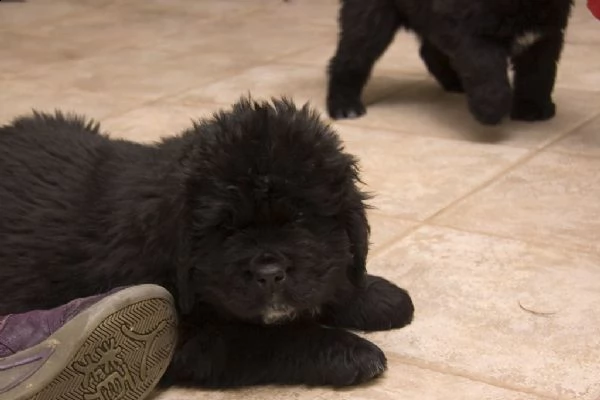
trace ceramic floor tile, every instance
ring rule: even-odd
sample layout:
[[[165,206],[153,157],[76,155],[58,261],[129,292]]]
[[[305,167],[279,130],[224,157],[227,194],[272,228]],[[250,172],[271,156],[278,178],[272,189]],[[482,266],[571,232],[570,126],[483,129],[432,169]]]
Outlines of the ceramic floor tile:
[[[149,100],[181,92],[185,89],[207,83],[234,73],[239,67],[238,59],[226,53],[211,53],[211,63],[199,63],[196,54],[184,55],[164,49],[151,50],[138,48],[128,48],[74,62],[56,64],[20,75],[24,79],[52,82],[53,86],[60,88],[75,88],[92,92],[120,95],[124,93]]]
[[[149,0],[142,2],[126,2],[122,1],[111,4],[106,10],[118,13],[125,12],[147,18],[158,17],[182,19],[192,15],[199,23],[206,20],[221,19],[235,17],[253,12],[261,9],[270,2],[267,0],[255,0],[250,2],[246,2],[237,0],[197,0],[193,1],[185,0]]]
[[[14,59],[13,63],[19,63],[20,68],[26,71],[42,67],[47,64],[82,59],[98,55],[108,51],[139,43],[145,39],[149,39],[147,32],[137,29],[123,22],[126,16],[108,12],[104,9],[99,9],[82,15],[78,14],[46,24],[36,24],[25,29],[15,31],[21,35],[7,43],[3,43],[0,48],[1,54]],[[35,5],[35,0],[30,3]]]
[[[330,27],[332,32],[337,32],[337,26],[338,12],[340,5],[339,1],[331,0],[291,0],[286,1],[282,0],[276,1],[265,2],[268,6],[262,12],[269,15],[269,17],[290,24],[305,24],[308,30],[313,25]]]
[[[204,40],[204,52],[199,51],[195,53],[200,57],[213,51],[226,51],[232,55],[241,54],[248,55],[266,61],[271,61],[324,43],[335,33],[334,28],[305,24],[300,19],[293,22],[275,18],[259,11],[247,17],[234,18],[181,27],[176,39],[157,41],[164,46],[174,45],[173,41],[195,42]],[[188,51],[196,51],[192,45]],[[209,59],[203,62],[210,62]]]
[[[509,390],[467,378],[449,375],[418,367],[404,364],[395,357],[391,352],[387,352],[388,360],[388,372],[381,381],[382,390],[390,395],[381,399],[398,400],[430,400],[449,399],[451,393],[455,393],[457,399],[517,400],[531,400],[535,399],[542,400],[542,398],[534,395]],[[375,399],[371,394],[369,389],[360,389],[356,394],[351,390],[341,395],[341,399],[362,399],[366,400]],[[338,397],[330,396],[325,398],[334,399]]]
[[[5,123],[20,115],[27,114],[33,109],[46,112],[53,112],[56,108],[66,112],[74,112],[78,114],[82,114],[94,119],[100,119],[119,112],[124,112],[141,103],[141,99],[106,93],[93,93],[73,88],[58,88],[51,85],[38,82],[11,80],[2,80],[0,84],[0,123]]]
[[[240,96],[250,93],[255,99],[286,96],[293,99],[299,104],[309,102],[323,113],[325,109],[325,90],[326,84],[325,69],[308,66],[303,66],[284,64],[271,64],[249,69],[241,73],[206,86],[195,88],[177,97],[178,101],[191,104],[208,102],[212,103],[229,104],[238,100]],[[365,94],[365,101],[369,103],[390,93],[388,80],[375,80]]]
[[[54,23],[35,26],[27,30],[26,46],[21,45],[23,38],[9,46],[12,56],[17,55],[17,61],[22,60],[21,69],[40,69],[40,66],[28,61],[25,56],[33,57],[45,55],[44,62],[54,62],[83,59],[95,56],[96,63],[102,53],[122,49],[128,49],[133,52],[156,53],[169,53],[174,55],[194,57],[199,73],[206,72],[206,67],[214,63],[219,66],[219,60],[215,63],[213,58],[221,56],[235,62],[237,66],[244,66],[248,60],[264,58],[247,51],[235,51],[214,40],[212,35],[229,34],[240,21],[226,22],[214,21],[210,18],[204,20],[192,11],[186,12],[180,8],[172,9],[180,13],[174,15],[145,12],[132,3],[125,5],[121,3],[91,13],[71,18],[65,18]],[[119,64],[124,64],[123,60],[135,60],[138,53],[120,59]],[[210,62],[204,61],[204,54],[211,54]],[[168,70],[157,66],[156,72]]]
[[[542,153],[511,172],[498,181],[447,210],[435,219],[435,222],[464,229],[490,233],[560,246],[566,246],[600,253],[600,173],[600,159],[553,153]]]
[[[4,29],[13,29],[25,31],[34,26],[53,21],[93,9],[89,4],[82,4],[77,2],[56,0],[30,0],[28,1],[0,1],[0,31]]]
[[[416,222],[404,220],[399,218],[392,217],[388,215],[380,214],[375,211],[370,211],[368,215],[369,221],[371,227],[370,248],[370,254],[372,255],[383,249],[393,241],[404,235],[411,229],[417,225]]]
[[[164,0],[156,0],[141,7],[133,3],[105,9],[105,14],[117,21],[122,21],[124,26],[134,37],[125,36],[124,40],[137,42],[137,46],[149,49],[170,49],[175,48],[195,54],[199,64],[209,64],[212,53],[226,53],[239,62],[239,66],[244,66],[243,59],[251,59],[272,60],[322,43],[326,37],[336,36],[334,28],[310,24],[297,17],[292,21],[264,10],[267,5],[273,5],[273,1],[267,0],[248,2],[236,0],[226,0],[215,5],[214,0],[203,0],[193,3],[188,0],[179,0],[180,6]],[[281,2],[281,8],[294,10],[298,6]],[[317,5],[316,10],[322,9],[324,5]],[[139,40],[136,36],[144,36],[144,40]]]
[[[567,31],[566,38],[567,43],[600,44],[600,21],[594,18],[594,17],[586,6],[588,0],[574,0],[575,6],[572,14]]]
[[[600,306],[600,257],[565,251],[550,247],[536,247],[519,241],[496,238],[444,228],[422,227],[371,261],[370,268],[409,290],[415,303],[416,312],[413,324],[403,330],[377,333],[368,336],[388,351],[421,364],[507,387],[526,390],[553,398],[595,400],[600,391]]]
[[[471,119],[462,96],[444,94],[427,72],[419,57],[416,39],[402,31],[376,66],[364,98],[370,109],[363,119],[333,123],[351,152],[360,156],[365,181],[376,196],[369,217],[372,226],[370,272],[382,275],[409,289],[417,305],[416,321],[406,329],[367,335],[387,352],[390,368],[384,378],[368,386],[346,390],[266,387],[232,391],[172,390],[159,394],[154,400],[231,399],[334,400],[459,399],[522,400],[600,400],[600,311],[600,239],[599,176],[600,164],[600,57],[600,24],[585,7],[586,0],[577,0],[557,81],[558,117],[548,123],[526,124],[509,122],[496,129],[485,129]],[[300,102],[309,101],[323,111],[326,92],[326,65],[336,48],[338,0],[153,0],[138,2],[122,0],[29,0],[19,3],[0,3],[0,124],[33,108],[49,111],[59,108],[99,120],[110,135],[148,143],[188,128],[191,119],[207,116],[249,92],[261,98],[286,94]],[[436,227],[420,223],[481,186],[537,149],[560,138],[547,150],[438,215]],[[497,140],[497,144],[476,143]]]
[[[7,31],[0,34],[3,40],[0,44],[0,74],[7,76],[25,75],[31,72],[43,72],[57,64],[62,64],[95,56],[107,51],[113,50],[120,47],[123,41],[106,42],[106,27],[99,31],[83,36],[78,36],[78,39],[66,40],[62,38],[57,40],[45,35],[41,36],[28,33],[24,34]],[[126,33],[122,29],[121,34]]]
[[[435,400],[448,398],[448,393],[460,393],[460,400],[542,400],[542,398],[532,395],[496,387],[488,384],[424,369],[400,363],[390,354],[388,373],[371,385],[347,389],[334,390],[330,389],[311,389],[294,387],[284,388],[257,388],[225,392],[184,389],[171,389],[160,394],[154,400],[194,400],[198,399],[213,400],[262,400],[266,399],[289,400],[395,400],[399,399],[408,400]]]
[[[458,398],[462,399],[513,400],[531,400],[535,399],[542,400],[542,398],[534,395],[513,391],[465,378],[439,373],[413,366],[408,366],[397,361],[392,354],[388,354],[389,370],[383,381],[383,389],[390,395],[384,399],[395,400],[399,399],[408,400],[429,400],[448,399],[450,393],[456,393]],[[361,399],[368,400],[373,398],[368,390],[363,390],[364,394],[356,396],[351,390],[346,396],[342,395],[342,399]],[[337,398],[330,395],[331,399]]]
[[[98,10],[108,7],[115,4],[119,4],[124,5],[124,0],[58,0],[65,3],[66,3],[89,7]],[[56,0],[33,0],[38,3],[44,2],[51,3],[56,3]]]
[[[48,52],[45,47],[39,45],[39,43],[35,43],[33,38],[27,35],[22,34],[9,31],[0,32],[1,39],[0,43],[0,78],[9,79],[22,72],[33,65],[41,65],[47,63],[48,58],[55,59],[56,55],[54,51]]]
[[[367,190],[376,196],[369,202],[380,212],[409,220],[422,220],[439,211],[460,197],[466,194],[514,163],[525,154],[524,150],[496,145],[486,145],[434,138],[427,138],[398,133],[348,127],[338,127],[338,131],[345,142],[348,151],[358,156],[363,173],[362,177],[367,186]]]
[[[271,398],[282,400],[300,400],[304,395],[312,399],[319,400],[321,394],[327,392],[323,389],[318,389],[265,387],[247,388],[246,389],[221,391],[213,390],[202,390],[183,388],[174,388],[161,392],[151,400],[194,400],[198,399],[207,400],[261,400]]]
[[[551,147],[552,150],[600,157],[600,116],[581,127]]]
[[[598,50],[598,45],[567,43],[564,48],[563,54],[559,65],[556,85],[559,87],[565,87],[583,90],[600,91],[600,53]],[[600,36],[600,21],[598,21],[598,33]],[[600,99],[596,104],[598,109],[600,109]]]
[[[600,111],[600,93],[560,88],[554,93],[554,99],[558,109],[557,117],[549,121],[533,123],[506,121],[502,125],[491,127],[483,126],[474,120],[467,108],[466,99],[461,95],[444,93],[433,80],[411,80],[406,77],[395,89],[395,93],[387,97],[373,102],[367,109],[367,114],[359,119],[340,121],[343,125],[383,129],[397,130],[413,134],[470,141],[498,143],[525,148],[535,148],[543,146],[563,134],[575,128],[592,117]]]
[[[381,58],[375,65],[371,78],[380,79],[384,77],[387,79],[396,79],[400,80],[407,74],[414,74],[421,78],[428,77],[428,73],[419,55],[419,45],[415,36],[405,32],[399,32],[394,41],[389,47]],[[327,36],[327,43],[289,56],[281,59],[287,63],[302,65],[309,65],[325,69],[336,50],[336,46],[337,34]]]
[[[141,107],[116,117],[110,118],[102,122],[102,126],[104,131],[110,134],[111,137],[118,137],[141,142],[154,142],[160,140],[161,138],[176,135],[193,126],[192,122],[200,119],[209,118],[214,112],[218,111],[221,107],[216,105],[187,106],[162,102]]]
[[[160,393],[154,400],[189,400],[202,398],[208,400],[240,400],[244,399],[251,400],[276,399],[281,400],[298,400],[309,399],[314,400],[337,399],[349,399],[390,400],[394,398],[392,394],[377,386],[373,385],[369,389],[359,388],[355,388],[351,391],[339,390],[333,390],[325,388],[283,387],[265,387],[251,388],[229,391],[218,391],[175,388]],[[364,396],[368,393],[368,397]]]

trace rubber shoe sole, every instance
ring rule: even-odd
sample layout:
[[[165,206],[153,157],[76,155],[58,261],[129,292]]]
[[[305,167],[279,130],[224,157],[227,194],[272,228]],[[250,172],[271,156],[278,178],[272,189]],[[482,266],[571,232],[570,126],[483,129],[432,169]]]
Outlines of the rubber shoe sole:
[[[166,289],[155,285],[140,285],[123,289],[100,300],[80,313],[40,344],[0,360],[0,400],[141,400],[151,393],[171,361],[177,340],[177,318],[172,296]]]

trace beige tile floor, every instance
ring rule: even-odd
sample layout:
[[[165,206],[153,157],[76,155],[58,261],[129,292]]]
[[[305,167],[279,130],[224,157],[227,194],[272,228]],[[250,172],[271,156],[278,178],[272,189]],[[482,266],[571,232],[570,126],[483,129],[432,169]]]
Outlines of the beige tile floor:
[[[414,38],[402,33],[378,65],[364,97],[371,106],[365,119],[335,123],[349,150],[360,156],[368,189],[377,194],[371,218],[374,232],[370,269],[410,289],[417,307],[415,322],[407,329],[369,335],[389,356],[389,370],[384,378],[369,386],[347,390],[288,388],[259,388],[228,392],[175,389],[158,394],[157,400],[224,399],[346,399],[350,400],[435,399],[569,399],[600,400],[600,21],[594,20],[585,8],[585,0],[578,0],[568,35],[555,95],[560,113],[553,121],[537,124],[507,123],[497,128],[481,128],[468,116],[462,96],[443,94],[426,73],[418,57]],[[0,1],[0,124],[32,108],[73,110],[101,120],[111,135],[149,142],[180,131],[194,118],[204,117],[251,91],[255,97],[286,95],[324,109],[325,64],[335,48],[337,0],[28,0],[22,4]]]

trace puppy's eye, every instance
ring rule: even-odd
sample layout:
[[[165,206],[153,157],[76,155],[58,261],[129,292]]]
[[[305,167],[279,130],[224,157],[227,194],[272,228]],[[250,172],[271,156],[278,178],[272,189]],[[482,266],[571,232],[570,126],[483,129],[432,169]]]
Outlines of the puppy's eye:
[[[299,222],[304,220],[305,216],[303,212],[297,212],[296,215],[296,221],[298,221]]]

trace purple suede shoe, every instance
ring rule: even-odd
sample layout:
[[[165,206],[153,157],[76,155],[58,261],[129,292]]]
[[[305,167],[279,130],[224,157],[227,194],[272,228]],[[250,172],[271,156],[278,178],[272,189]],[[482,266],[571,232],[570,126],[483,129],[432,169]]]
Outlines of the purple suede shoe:
[[[51,310],[40,310],[0,317],[0,400],[141,400],[152,391],[169,364],[174,351],[177,335],[177,319],[172,296],[166,289],[152,284],[117,289],[105,294],[76,300]]]

